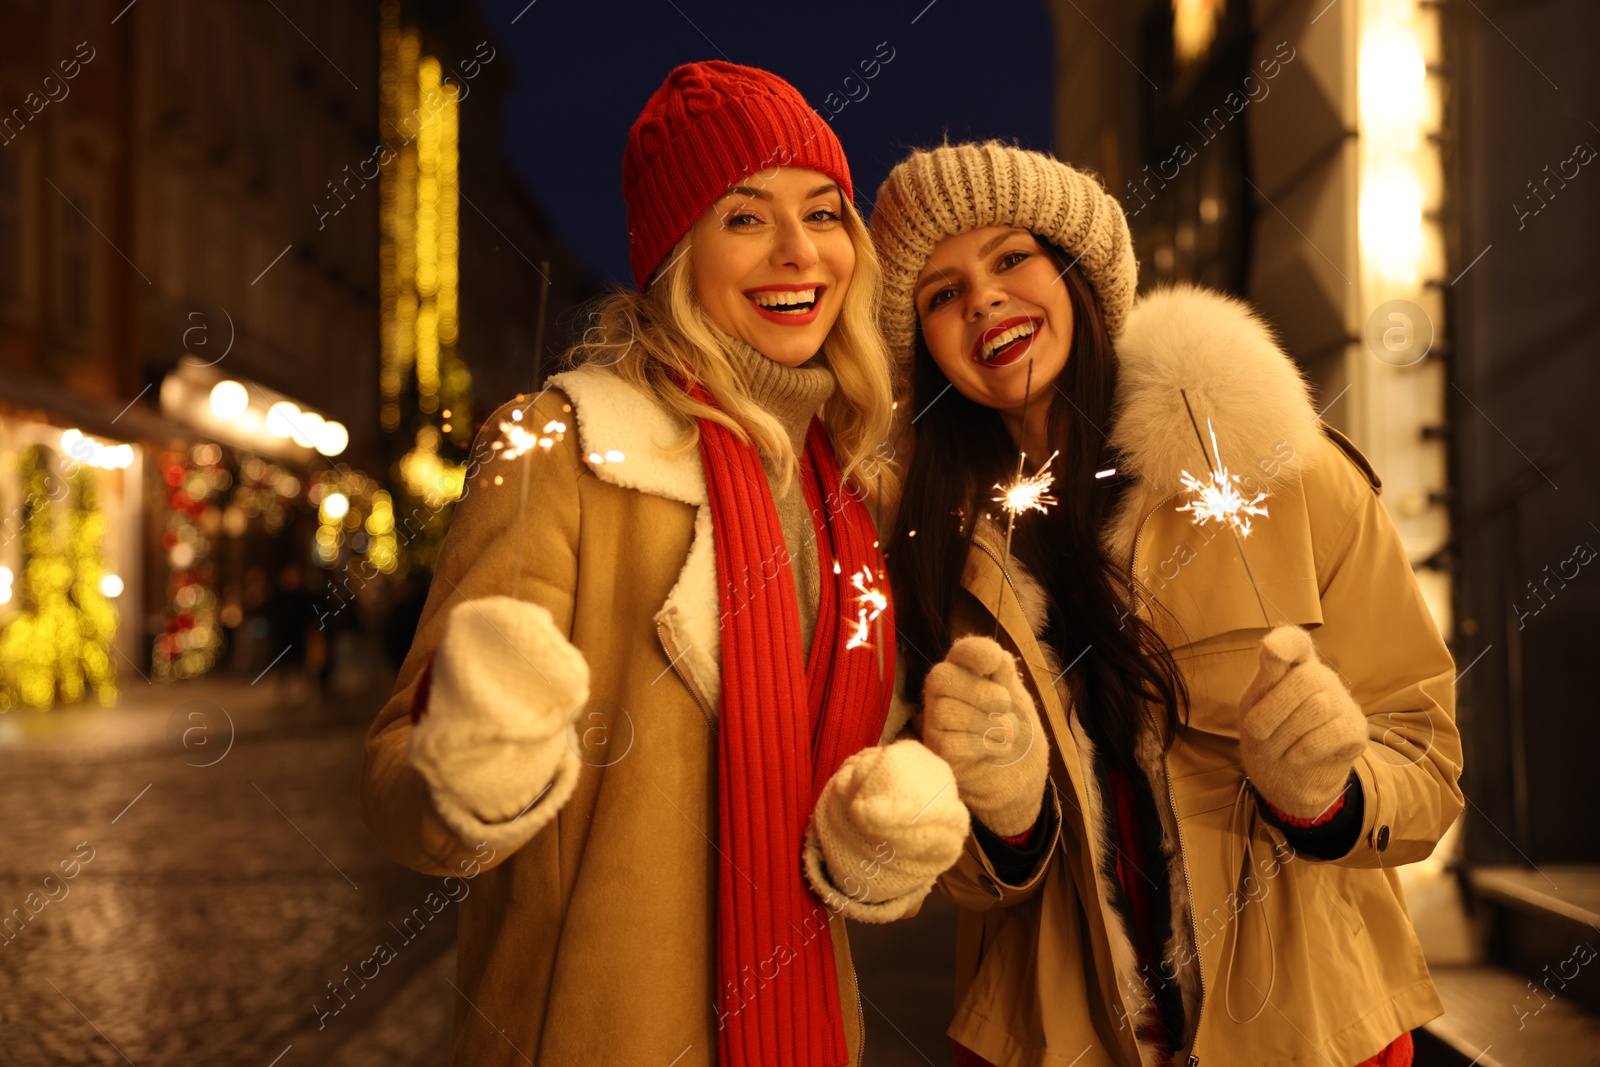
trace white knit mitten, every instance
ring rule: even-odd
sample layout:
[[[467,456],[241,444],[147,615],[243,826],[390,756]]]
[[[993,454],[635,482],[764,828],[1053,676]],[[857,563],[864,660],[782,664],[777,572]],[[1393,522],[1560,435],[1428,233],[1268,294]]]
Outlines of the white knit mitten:
[[[1240,746],[1243,765],[1257,792],[1280,812],[1300,819],[1314,819],[1323,814],[1344,790],[1353,765],[1368,743],[1366,717],[1337,674],[1318,657],[1310,635],[1301,627],[1286,625],[1274,629],[1262,639],[1258,670],[1240,697]]]
[[[926,745],[952,766],[963,800],[985,827],[1006,838],[1027,832],[1041,812],[1049,770],[1049,747],[1031,696],[1019,677],[1015,658],[992,639],[975,635],[956,640],[943,662],[932,667],[924,683],[922,733]]]
[[[538,604],[499,595],[464,602],[449,610],[442,639],[434,657],[426,711],[411,730],[409,758],[426,779],[440,817],[469,845],[484,840],[497,847],[517,847],[544,826],[573,792],[580,766],[570,725],[589,694],[589,670],[581,654],[556,627],[548,610]]]
[[[959,800],[950,768],[916,740],[906,739],[885,746],[868,748],[847,758],[825,785],[807,830],[804,860],[808,879],[826,905],[847,917],[868,922],[889,922],[913,913],[941,874],[958,860],[969,831],[968,811]]]

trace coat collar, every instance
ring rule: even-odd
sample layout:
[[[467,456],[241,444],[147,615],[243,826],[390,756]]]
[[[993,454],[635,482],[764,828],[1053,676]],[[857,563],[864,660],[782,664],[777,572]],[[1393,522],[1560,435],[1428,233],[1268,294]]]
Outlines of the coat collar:
[[[665,497],[698,507],[709,503],[703,466],[697,449],[681,450],[685,427],[679,419],[649,395],[606,368],[582,367],[552,376],[548,383],[566,393],[573,401],[582,453],[601,482]],[[622,453],[622,461],[607,462],[604,458],[611,452]]]
[[[655,621],[670,635],[673,651],[692,683],[691,687],[713,713],[720,702],[720,600],[711,513],[703,462],[698,448],[683,449],[684,425],[670,410],[611,370],[595,367],[582,367],[550,377],[549,384],[565,392],[574,406],[581,453],[598,479],[609,484],[659,496],[696,507],[696,519],[688,556]],[[621,460],[607,460],[611,453],[621,453]]]

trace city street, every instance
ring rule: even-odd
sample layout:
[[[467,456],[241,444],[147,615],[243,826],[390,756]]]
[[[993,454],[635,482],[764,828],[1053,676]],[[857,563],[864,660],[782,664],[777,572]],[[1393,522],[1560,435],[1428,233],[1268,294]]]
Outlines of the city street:
[[[117,709],[73,708],[0,716],[0,810],[7,838],[0,862],[0,981],[0,1063],[8,1067],[73,1067],[124,1064],[169,1067],[436,1067],[447,1061],[454,993],[454,904],[418,933],[403,922],[441,883],[388,862],[360,822],[357,799],[361,737],[384,694],[382,686],[312,704],[273,670],[252,686],[246,678],[216,678],[156,688],[135,680]],[[873,1067],[947,1064],[954,907],[934,894],[916,918],[890,927],[851,926]],[[395,953],[370,982],[359,978],[380,942]]]
[[[333,709],[293,699],[270,673],[253,687],[245,680],[200,681],[150,688],[135,680],[121,708],[20,713],[0,718],[0,802],[7,842],[0,859],[0,904],[7,918],[0,940],[0,1062],[12,1067],[134,1063],[138,1065],[437,1065],[447,1059],[455,924],[453,904],[409,942],[395,927],[438,884],[384,858],[360,822],[357,805],[361,737],[379,696],[340,695]],[[396,954],[372,981],[349,980],[348,1005],[334,998],[327,983],[344,981],[386,940]]]

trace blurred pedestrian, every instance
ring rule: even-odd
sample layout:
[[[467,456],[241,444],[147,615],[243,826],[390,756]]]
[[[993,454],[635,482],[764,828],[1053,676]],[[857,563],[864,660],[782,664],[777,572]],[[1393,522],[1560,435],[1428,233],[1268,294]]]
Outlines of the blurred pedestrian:
[[[304,566],[296,559],[281,566],[274,591],[263,606],[262,613],[270,625],[269,670],[276,675],[280,692],[287,697],[306,700],[311,694],[310,676],[307,667],[312,637],[312,628],[316,620],[317,599],[306,586]]]

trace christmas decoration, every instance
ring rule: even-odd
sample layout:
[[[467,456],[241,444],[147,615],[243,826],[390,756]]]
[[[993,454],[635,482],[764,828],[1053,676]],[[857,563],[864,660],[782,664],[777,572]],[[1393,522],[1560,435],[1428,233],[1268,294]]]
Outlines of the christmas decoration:
[[[214,666],[222,645],[212,552],[214,537],[223,529],[224,513],[217,501],[234,480],[228,470],[221,466],[222,452],[218,445],[206,443],[184,451],[162,452],[157,467],[166,488],[167,516],[162,541],[169,562],[168,599],[164,624],[152,651],[152,678],[159,682],[195,677]],[[299,483],[290,475],[282,475],[293,483],[292,493],[299,493]]]
[[[19,612],[0,629],[0,709],[9,710],[27,706],[45,708],[57,703],[74,703],[90,692],[103,704],[115,704],[117,692],[111,655],[118,615],[101,589],[107,571],[101,549],[107,522],[99,506],[95,470],[72,460],[61,465],[69,470],[64,479],[55,469],[50,450],[34,444],[17,455],[17,470],[23,491],[21,533],[24,561],[19,575],[13,578],[11,600]]]
[[[439,59],[422,54],[419,31],[402,23],[399,0],[385,0],[380,7],[380,131],[389,149],[381,166],[379,221],[381,392],[380,421],[385,432],[415,436],[394,469],[402,509],[421,516],[419,528],[398,544],[402,566],[432,567],[447,528],[451,504],[463,491],[465,450],[472,439],[471,374],[456,353],[459,330],[459,86],[445,82]]]

